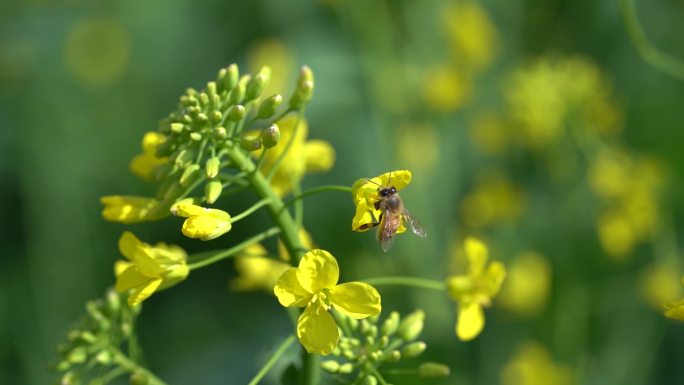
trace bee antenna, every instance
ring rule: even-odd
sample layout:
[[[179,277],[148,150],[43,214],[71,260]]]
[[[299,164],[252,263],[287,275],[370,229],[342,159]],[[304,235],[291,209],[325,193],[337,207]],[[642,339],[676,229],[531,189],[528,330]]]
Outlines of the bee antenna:
[[[391,183],[392,171],[389,172],[388,186],[391,186]]]
[[[372,183],[380,187],[385,187],[375,182],[369,178],[366,178],[368,182]]]

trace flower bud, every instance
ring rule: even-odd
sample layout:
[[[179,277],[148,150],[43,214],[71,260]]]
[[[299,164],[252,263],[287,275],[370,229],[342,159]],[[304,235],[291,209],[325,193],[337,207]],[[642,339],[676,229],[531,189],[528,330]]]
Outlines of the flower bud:
[[[259,74],[254,77],[247,83],[245,95],[245,100],[250,101],[256,99],[261,95],[267,84],[269,80],[270,76],[270,68],[266,67],[263,67]]]
[[[221,126],[215,129],[215,139],[222,140],[220,139],[225,139],[227,136],[227,131],[225,127]]]
[[[326,360],[321,363],[321,368],[327,372],[333,374],[339,373],[338,372],[340,368],[340,365],[337,361],[333,360]]]
[[[276,94],[264,100],[259,107],[257,114],[257,118],[262,119],[267,119],[273,116],[276,112],[279,106],[282,104],[283,100],[282,95]]]
[[[425,313],[419,309],[410,314],[403,319],[400,324],[398,329],[398,333],[400,337],[406,341],[411,341],[415,339],[419,336],[422,331],[424,324]]]
[[[371,374],[368,374],[364,379],[363,385],[377,385],[378,382],[376,377]]]
[[[289,102],[291,109],[296,110],[300,109],[312,98],[313,94],[313,82],[306,82],[298,87],[292,95]]]
[[[431,362],[425,362],[420,365],[418,369],[418,373],[420,377],[427,378],[436,378],[445,377],[450,374],[450,369],[447,365]]]
[[[313,72],[310,67],[305,65],[306,66],[302,66],[298,79],[298,87],[301,87],[301,85],[307,82],[309,82],[313,84],[314,81],[314,77]]]
[[[149,376],[145,373],[141,371],[137,371],[130,375],[129,381],[130,385],[145,385],[149,384]]]
[[[235,105],[230,108],[227,113],[227,116],[229,120],[234,122],[238,122],[244,118],[246,113],[246,110],[244,106],[240,105]]]
[[[427,346],[424,342],[420,341],[418,341],[410,344],[404,347],[401,352],[402,356],[409,358],[417,357],[425,351]]]
[[[259,150],[262,146],[261,139],[260,135],[243,135],[240,141],[240,145],[242,149],[249,152]]]
[[[400,361],[402,356],[401,355],[400,351],[396,350],[392,350],[387,356],[386,360],[391,363]]]
[[[385,335],[382,335],[380,339],[380,347],[383,348],[387,347],[389,345],[389,341],[390,341],[389,337]]]
[[[107,290],[105,298],[106,298],[106,304],[108,312],[113,315],[118,313],[121,307],[121,299],[118,293],[113,289],[111,288]]]
[[[205,184],[205,199],[207,203],[212,204],[219,198],[222,192],[223,187],[221,181],[215,179],[210,181]]]
[[[229,96],[229,100],[231,104],[235,105],[242,102],[245,96],[245,85],[239,82],[235,85],[235,86],[231,91]]]
[[[87,352],[85,348],[83,347],[78,347],[69,352],[66,358],[69,363],[74,364],[79,364],[85,362],[87,358]]]
[[[345,363],[341,365],[340,366],[338,372],[341,374],[348,374],[352,372],[353,370],[353,364],[351,363]]]
[[[176,156],[174,161],[176,165],[180,167],[184,167],[193,161],[194,157],[194,151],[185,149],[182,149]]]
[[[180,178],[180,185],[184,187],[188,186],[195,181],[199,173],[200,167],[198,164],[190,164],[184,168],[183,172]]]
[[[207,83],[206,90],[207,94],[212,98],[214,94],[215,96],[217,93],[217,83],[213,81],[211,81]]]
[[[88,331],[82,331],[84,332],[80,333],[79,338],[84,342],[91,344],[97,341],[97,337],[92,333]]]
[[[237,84],[239,76],[239,70],[237,64],[232,64],[225,68],[220,70],[218,74],[217,83],[218,86],[221,91],[226,90],[231,91]]]
[[[71,365],[68,361],[64,360],[59,362],[54,366],[54,370],[59,372],[63,372],[69,369],[70,369]]]
[[[190,133],[190,139],[194,141],[198,142],[202,140],[202,135],[198,132],[194,132]]]
[[[110,364],[112,360],[112,356],[109,350],[102,350],[95,356],[95,360],[100,364],[104,365],[108,365]]]
[[[172,132],[178,134],[182,132],[184,128],[185,127],[183,123],[177,122],[175,122],[170,124],[170,128]]]
[[[270,148],[275,147],[278,143],[280,139],[280,132],[279,128],[276,124],[272,124],[272,125],[266,128],[261,131],[261,137],[262,143],[265,148]]]
[[[384,322],[381,328],[381,334],[385,336],[392,336],[397,330],[399,326],[400,317],[398,312],[392,311],[389,316]]]
[[[215,156],[213,156],[208,159],[205,164],[205,172],[207,177],[209,178],[213,178],[217,176],[219,172],[220,164],[221,163],[219,158]]]
[[[217,124],[221,122],[223,118],[222,112],[215,110],[211,112],[210,116],[210,120],[213,124]]]
[[[78,383],[77,373],[73,372],[66,372],[61,378],[59,384],[62,385],[72,385]]]
[[[204,106],[208,106],[210,102],[210,99],[208,94],[204,92],[201,92],[199,95],[199,100],[201,105]]]

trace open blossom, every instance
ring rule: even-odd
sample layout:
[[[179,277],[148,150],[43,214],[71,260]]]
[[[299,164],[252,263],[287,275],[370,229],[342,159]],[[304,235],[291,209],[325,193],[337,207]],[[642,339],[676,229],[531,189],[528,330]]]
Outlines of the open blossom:
[[[214,239],[228,232],[232,227],[230,215],[226,212],[218,209],[214,209],[206,208],[192,204],[186,203],[180,203],[174,207],[174,214],[187,218],[183,224],[182,231],[185,236],[192,238],[198,238],[204,241]]]
[[[391,185],[398,191],[404,188],[410,183],[412,176],[411,172],[407,170],[398,170],[389,172],[376,177],[368,179],[364,178],[357,180],[352,187],[352,197],[356,210],[355,215],[352,220],[352,231],[364,231],[368,230],[378,223],[382,214],[381,210],[375,208],[374,204],[380,200],[379,193],[380,186],[388,187]],[[402,223],[396,233],[401,233],[406,230],[402,218]]]
[[[128,260],[120,260],[115,263],[116,290],[120,292],[130,291],[128,303],[132,306],[138,304],[149,297],[155,292],[169,287],[185,279],[189,273],[186,262],[187,256],[186,252],[178,246],[159,243],[153,246],[143,242],[130,232],[124,232],[119,241],[119,249],[121,253]]]
[[[142,153],[135,156],[131,161],[129,167],[132,173],[144,180],[151,180],[153,171],[159,166],[167,162],[169,158],[161,157],[157,157],[156,153],[156,149],[159,144],[163,143],[166,139],[164,135],[158,132],[151,131],[146,133],[143,137],[142,144]]]
[[[373,286],[362,282],[351,282],[338,285],[339,268],[336,260],[328,251],[318,249],[307,252],[302,258],[298,267],[291,267],[282,274],[274,288],[274,292],[281,304],[286,307],[307,307],[299,318],[297,326],[297,336],[308,352],[325,355],[330,354],[336,346],[339,339],[339,333],[338,326],[329,312],[333,307],[344,315],[357,319],[361,319],[379,314],[381,310],[381,299],[379,294]]]
[[[484,328],[485,320],[483,308],[491,306],[491,301],[497,294],[504,280],[506,272],[502,263],[496,261],[487,264],[488,252],[486,245],[477,239],[470,237],[465,240],[465,250],[469,263],[467,275],[450,276],[447,280],[447,289],[450,297],[458,303],[458,317],[456,327],[456,334],[462,341],[468,341],[477,337]]]

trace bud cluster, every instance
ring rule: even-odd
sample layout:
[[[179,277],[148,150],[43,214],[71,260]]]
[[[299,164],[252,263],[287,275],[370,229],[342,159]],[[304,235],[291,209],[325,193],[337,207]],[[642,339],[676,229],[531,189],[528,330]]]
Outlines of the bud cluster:
[[[237,65],[233,64],[220,70],[216,79],[208,83],[203,90],[189,89],[180,98],[178,109],[162,122],[159,129],[166,139],[156,147],[156,156],[169,160],[155,169],[153,176],[160,184],[156,195],[163,203],[158,210],[166,210],[177,200],[204,182],[204,201],[211,204],[219,198],[225,187],[239,181],[232,175],[222,173],[222,169],[232,166],[225,152],[236,147],[248,152],[271,148],[277,145],[280,138],[280,131],[275,122],[287,113],[301,109],[311,98],[313,90],[313,73],[308,67],[303,67],[296,87],[286,108],[281,108],[284,98],[278,94],[269,96],[261,100],[262,94],[270,79],[271,69],[265,66],[257,73],[240,75]]]
[[[136,318],[140,311],[140,306],[129,307],[126,300],[126,295],[117,293],[114,289],[109,289],[106,293],[104,299],[91,300],[86,303],[86,313],[78,325],[67,334],[67,341],[57,346],[57,352],[59,359],[52,369],[60,374],[59,385],[65,385],[86,383],[91,384],[98,384],[98,376],[104,372],[117,370],[130,371],[122,361],[127,359],[121,349],[124,344],[134,340],[134,327]],[[132,373],[139,377],[142,373]]]
[[[397,311],[393,311],[381,324],[378,317],[370,317],[366,319],[360,320],[344,316],[340,316],[342,324],[340,341],[332,354],[346,361],[342,362],[335,360],[326,360],[321,363],[322,369],[331,374],[345,375],[358,371],[357,381],[362,384],[374,385],[378,383],[380,374],[379,368],[384,364],[393,364],[402,360],[416,358],[424,352],[427,346],[425,342],[417,340],[423,329],[425,314],[422,310],[416,310],[402,319]],[[415,373],[422,377],[443,377],[449,374],[449,368],[445,365],[427,362],[420,365]]]

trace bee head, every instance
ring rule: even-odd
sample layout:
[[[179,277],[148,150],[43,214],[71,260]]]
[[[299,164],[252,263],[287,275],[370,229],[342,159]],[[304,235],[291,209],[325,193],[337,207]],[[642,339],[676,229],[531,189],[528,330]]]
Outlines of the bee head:
[[[396,193],[397,191],[395,187],[391,186],[392,187],[386,187],[379,189],[379,195],[384,198],[392,195]]]

